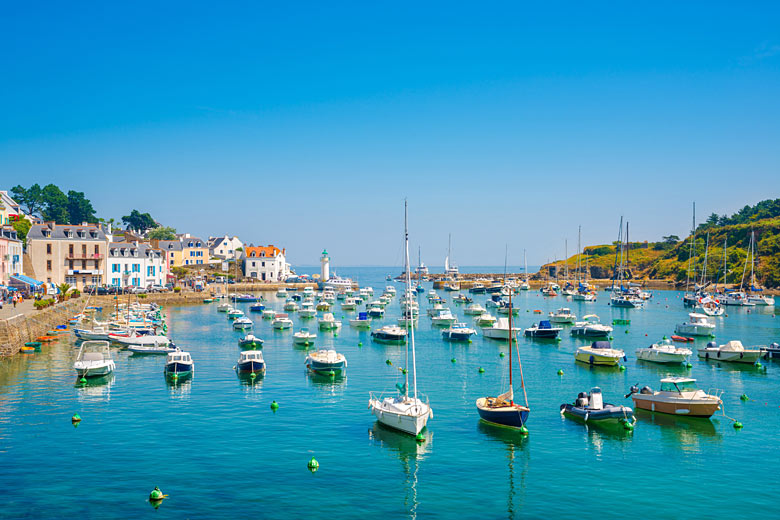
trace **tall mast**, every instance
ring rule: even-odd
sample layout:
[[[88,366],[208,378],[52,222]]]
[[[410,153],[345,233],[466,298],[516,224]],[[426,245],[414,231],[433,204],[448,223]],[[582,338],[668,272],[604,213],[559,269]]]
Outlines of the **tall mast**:
[[[754,230],[751,230],[751,285],[750,290],[752,291],[755,287],[754,266],[755,268],[755,245]]]
[[[408,235],[408,203],[405,199],[404,216],[405,258],[407,277],[407,294],[408,300],[407,307],[410,318],[411,318],[412,309],[411,298],[411,277],[409,271],[409,258]],[[414,328],[411,323],[411,319],[407,320],[407,322],[410,338],[412,356],[414,396],[415,401],[417,398],[416,360],[415,355],[415,347]],[[406,386],[406,397],[408,397],[408,383]],[[408,370],[407,372],[407,384],[408,382]]]
[[[526,250],[524,248],[524,280],[527,284],[528,276],[527,269],[527,265]]]
[[[625,253],[626,258],[625,267],[626,271],[629,267],[629,255],[630,251],[629,232],[629,222],[626,222],[626,244],[625,248],[626,254]]]
[[[568,242],[566,238],[565,241],[565,257],[564,255],[565,261],[565,276],[567,283],[569,279],[568,262]]]
[[[618,260],[619,254],[622,260],[622,236],[623,220],[623,216],[621,216],[620,220],[618,238],[618,244],[616,250],[613,268],[613,273],[611,290],[614,292],[615,282],[618,276]]]
[[[724,258],[723,279],[723,289],[725,295],[726,290],[726,286],[727,264],[727,238],[728,237],[724,238]]]
[[[702,268],[701,288],[704,289],[706,282],[707,271],[708,253],[708,249],[710,232],[708,230],[705,245],[705,252],[703,270]]]
[[[578,235],[577,258],[577,279],[578,283],[582,281],[581,262],[581,258],[582,254],[581,249],[581,224],[578,228]]]

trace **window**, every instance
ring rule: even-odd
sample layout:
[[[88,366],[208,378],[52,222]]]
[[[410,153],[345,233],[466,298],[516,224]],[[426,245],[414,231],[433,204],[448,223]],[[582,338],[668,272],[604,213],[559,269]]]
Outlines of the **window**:
[[[119,273],[120,271],[120,265],[115,263],[116,264],[112,264],[112,273]]]
[[[69,260],[69,268],[70,270],[74,269],[74,264],[73,260]]]
[[[262,267],[265,267],[266,263],[264,260],[262,263]]]
[[[120,278],[115,278],[117,277],[113,278],[112,279],[112,285],[117,286],[117,287],[120,286]]]
[[[253,261],[252,260],[251,265],[252,267],[256,267],[256,263]]]
[[[69,244],[69,255],[72,256],[73,256],[74,250],[74,246],[73,244]],[[48,252],[50,252],[49,250]]]
[[[87,261],[85,260],[83,260],[81,261],[82,269],[86,269],[87,267]]]
[[[141,272],[140,268],[140,264],[133,264],[133,266],[132,271],[140,273]]]
[[[47,243],[46,246],[46,252],[47,254],[51,254],[52,252],[52,247],[51,243]]]
[[[147,276],[154,277],[155,275],[155,266],[148,266],[147,269]]]
[[[97,255],[99,254],[99,247],[100,246],[96,245],[94,247],[94,254]]]
[[[75,276],[66,276],[65,279],[65,283],[69,284],[70,285],[76,285],[77,283],[77,277]]]
[[[47,271],[51,271],[52,269],[52,261],[50,260],[48,260],[46,261]]]
[[[97,285],[100,284],[101,281],[100,276],[92,276],[91,279],[93,285]]]

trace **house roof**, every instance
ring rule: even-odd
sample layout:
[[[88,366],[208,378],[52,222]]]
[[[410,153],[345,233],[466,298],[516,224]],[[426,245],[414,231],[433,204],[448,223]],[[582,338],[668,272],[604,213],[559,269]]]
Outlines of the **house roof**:
[[[182,245],[179,240],[159,240],[159,248],[165,251],[182,251]]]
[[[131,258],[152,257],[156,255],[163,255],[161,250],[152,248],[148,243],[140,243],[134,242],[130,243],[126,242],[113,242],[109,244],[109,257],[114,258]],[[137,255],[132,254],[137,250]],[[123,254],[127,252],[127,257]]]
[[[106,241],[107,238],[101,227],[96,224],[79,225],[57,224],[50,222],[40,225],[33,225],[30,229],[27,236],[27,240],[77,240],[100,241]],[[47,231],[51,234],[48,236],[44,235]],[[68,232],[72,233],[72,236],[67,236]],[[79,236],[80,231],[85,236]]]
[[[284,250],[280,250],[277,246],[269,245],[267,246],[251,246],[245,248],[245,253],[246,257],[270,257],[272,258],[277,256],[280,254],[284,254]]]

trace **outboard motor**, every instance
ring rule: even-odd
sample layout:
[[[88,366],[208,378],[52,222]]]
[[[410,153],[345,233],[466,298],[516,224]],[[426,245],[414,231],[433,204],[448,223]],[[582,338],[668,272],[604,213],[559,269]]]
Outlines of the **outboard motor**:
[[[576,406],[581,407],[587,407],[589,403],[588,394],[585,392],[580,392],[576,401]]]
[[[640,390],[639,390],[638,386],[634,385],[632,385],[629,390],[630,391],[629,395],[635,393],[639,393]]]
[[[648,386],[645,386],[641,389],[640,394],[651,395],[653,394],[653,392],[652,388]]]
[[[590,407],[594,409],[599,410],[603,409],[603,400],[601,391],[599,387],[594,387],[590,393]]]
[[[707,343],[706,347],[709,348],[717,348],[718,345],[717,344],[715,341],[711,341]]]

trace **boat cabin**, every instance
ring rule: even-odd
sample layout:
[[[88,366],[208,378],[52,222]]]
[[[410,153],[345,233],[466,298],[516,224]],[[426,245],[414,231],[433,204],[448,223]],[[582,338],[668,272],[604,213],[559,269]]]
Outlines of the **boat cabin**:
[[[186,352],[174,352],[168,354],[167,357],[166,363],[191,363],[192,359],[190,353]]]
[[[661,380],[661,386],[660,390],[663,392],[677,392],[681,393],[687,391],[694,391],[698,390],[695,379],[689,378],[666,378]]]
[[[591,346],[591,348],[596,349],[612,349],[611,345],[609,341],[605,341],[601,340],[603,341],[594,341]]]
[[[243,351],[240,355],[240,362],[254,361],[258,361],[262,362],[263,360],[262,353],[259,351]]]

